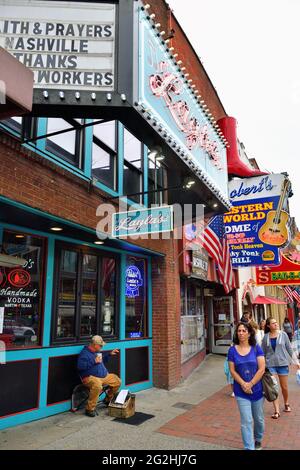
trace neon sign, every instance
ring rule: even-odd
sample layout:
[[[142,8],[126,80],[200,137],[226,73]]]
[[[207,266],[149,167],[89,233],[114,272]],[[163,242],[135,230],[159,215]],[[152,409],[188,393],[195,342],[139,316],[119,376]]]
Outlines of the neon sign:
[[[127,267],[126,272],[126,296],[131,298],[138,297],[139,295],[139,288],[143,285],[143,281],[141,272],[136,266],[132,265]]]
[[[150,76],[150,87],[153,94],[159,98],[163,98],[177,126],[186,136],[186,144],[189,150],[193,150],[199,146],[208,153],[214,165],[221,170],[222,166],[218,149],[217,142],[209,139],[208,125],[201,126],[199,122],[195,117],[191,115],[189,106],[185,100],[174,101],[174,95],[180,96],[183,91],[183,83],[181,79],[173,73],[168,71],[168,64],[162,60],[159,65],[159,67],[161,72]]]

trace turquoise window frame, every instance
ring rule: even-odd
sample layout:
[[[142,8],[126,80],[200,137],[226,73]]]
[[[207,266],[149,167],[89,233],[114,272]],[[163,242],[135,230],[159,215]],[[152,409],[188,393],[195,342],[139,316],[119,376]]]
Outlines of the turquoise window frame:
[[[51,405],[47,405],[49,359],[53,357],[75,355],[79,354],[82,349],[82,344],[60,346],[58,345],[50,346],[51,317],[52,305],[55,240],[61,240],[78,244],[85,244],[94,248],[94,244],[58,235],[54,235],[41,231],[29,229],[16,225],[1,223],[0,228],[0,240],[4,229],[19,231],[25,231],[34,235],[47,237],[48,245],[46,264],[45,300],[42,339],[42,346],[28,349],[7,350],[6,355],[6,363],[34,359],[40,360],[39,407],[31,411],[26,411],[0,418],[0,430],[29,422],[70,410],[71,404],[70,400]],[[149,334],[148,338],[130,339],[125,338],[125,278],[122,274],[126,266],[126,257],[133,253],[125,250],[98,246],[96,250],[120,253],[121,265],[121,275],[119,307],[120,322],[119,339],[107,343],[103,350],[111,350],[115,348],[120,349],[120,377],[124,385],[126,378],[126,350],[131,348],[148,347],[149,351],[149,375],[148,380],[127,386],[130,391],[135,392],[148,389],[153,387],[153,373],[152,320],[152,299],[151,256],[138,253],[134,253],[134,257],[139,257],[147,260],[148,280],[148,326]]]
[[[137,203],[123,194],[124,160],[124,125],[118,120],[118,143],[116,173],[116,190],[113,190],[104,184],[92,178],[92,150],[93,128],[92,126],[85,128],[83,169],[80,169],[62,159],[56,155],[46,150],[46,139],[41,139],[32,144],[21,144],[27,149],[34,152],[50,161],[67,170],[86,181],[93,181],[94,185],[106,193],[113,197],[120,197],[121,201],[132,209],[143,209],[148,207],[148,149],[143,142],[143,157],[142,180],[143,190],[147,193],[142,195],[142,203]],[[41,117],[37,117],[37,136],[45,135],[47,132],[47,118]],[[14,131],[4,124],[0,122],[0,127],[15,137],[21,139],[21,134]],[[86,122],[91,123],[92,119],[87,119]]]

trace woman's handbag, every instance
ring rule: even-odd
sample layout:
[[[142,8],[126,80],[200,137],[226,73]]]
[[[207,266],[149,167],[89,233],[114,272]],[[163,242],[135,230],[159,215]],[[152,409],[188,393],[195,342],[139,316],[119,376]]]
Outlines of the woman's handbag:
[[[279,389],[278,384],[276,378],[272,375],[268,369],[266,369],[263,376],[262,377],[263,393],[267,401],[271,402],[275,401],[278,397],[279,393]]]

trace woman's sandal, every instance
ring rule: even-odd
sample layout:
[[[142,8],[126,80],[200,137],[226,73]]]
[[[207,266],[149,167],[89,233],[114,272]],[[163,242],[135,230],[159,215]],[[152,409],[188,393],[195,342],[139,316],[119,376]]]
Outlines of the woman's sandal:
[[[289,404],[285,404],[284,406],[285,406],[284,412],[291,412],[291,408]]]
[[[279,412],[275,412],[271,417],[273,419],[278,419],[280,417],[280,413]]]

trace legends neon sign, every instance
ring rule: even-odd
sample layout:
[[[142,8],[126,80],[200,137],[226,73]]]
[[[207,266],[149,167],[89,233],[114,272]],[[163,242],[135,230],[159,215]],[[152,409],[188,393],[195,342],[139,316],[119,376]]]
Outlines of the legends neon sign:
[[[192,150],[198,147],[200,147],[208,153],[214,165],[221,170],[222,168],[217,142],[209,139],[208,127],[207,125],[201,126],[199,122],[195,117],[191,115],[190,108],[185,100],[174,101],[174,95],[178,96],[182,94],[184,85],[182,80],[175,74],[168,71],[168,64],[162,60],[159,64],[160,73],[154,74],[150,76],[150,88],[154,95],[159,98],[163,98],[177,126],[186,136],[186,144],[189,150]]]

